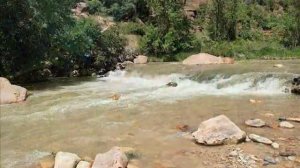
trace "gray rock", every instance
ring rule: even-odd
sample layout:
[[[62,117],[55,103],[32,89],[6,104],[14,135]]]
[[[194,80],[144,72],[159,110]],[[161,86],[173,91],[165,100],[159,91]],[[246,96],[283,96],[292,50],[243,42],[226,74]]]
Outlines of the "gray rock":
[[[197,142],[201,144],[208,145],[212,145],[231,144],[235,144],[245,140],[246,135],[244,131],[243,131],[237,126],[228,118],[224,115],[220,115],[220,116],[215,117],[205,121],[201,123],[197,131],[193,133],[193,135],[196,141]]]
[[[267,157],[264,157],[264,162],[267,162],[269,164],[277,164],[277,162],[275,158],[269,156],[265,156]]]
[[[81,161],[77,164],[76,168],[90,168],[91,167],[91,163],[90,163],[86,161]]]
[[[55,157],[55,163],[54,168],[74,168],[76,165],[80,160],[80,159],[76,154],[65,152],[58,152]]]
[[[251,134],[250,133],[249,138],[255,142],[257,142],[270,145],[273,143],[270,139],[263,137],[255,134]]]
[[[105,153],[101,154],[97,154],[94,162],[92,168],[126,168],[128,164],[128,160],[124,152],[118,147],[114,147],[109,151]]]
[[[264,121],[260,119],[253,119],[245,121],[245,124],[252,127],[264,127],[266,125],[265,121]]]
[[[281,121],[283,122],[280,122],[279,126],[282,128],[287,128],[291,129],[294,128],[294,125],[289,122],[285,121]]]

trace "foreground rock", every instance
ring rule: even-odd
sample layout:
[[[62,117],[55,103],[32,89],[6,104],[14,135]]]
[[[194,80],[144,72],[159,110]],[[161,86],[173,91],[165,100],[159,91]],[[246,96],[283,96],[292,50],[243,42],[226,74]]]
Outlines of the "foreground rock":
[[[187,58],[183,61],[183,64],[188,65],[192,65],[209,64],[233,64],[234,62],[235,61],[231,58],[227,57],[218,57],[205,53],[198,53],[200,54],[193,55]]]
[[[253,119],[245,121],[245,124],[252,127],[259,127],[257,128],[261,127],[264,127],[266,125],[265,121],[264,121],[260,119]]]
[[[140,55],[136,57],[133,62],[135,63],[133,64],[146,64],[148,61],[148,57],[143,55]]]
[[[252,141],[265,144],[270,145],[273,143],[272,141],[267,138],[254,134],[250,134],[249,137]]]
[[[27,92],[28,91],[24,88],[16,85],[12,85],[7,78],[0,77],[0,105],[3,104],[8,104],[22,102],[26,100]]]
[[[114,147],[109,151],[105,153],[101,154],[97,154],[97,155],[93,164],[92,168],[126,168],[128,164],[128,160],[124,152],[118,147]]]
[[[281,121],[283,122],[280,122],[279,126],[282,128],[286,128],[290,129],[294,128],[294,125],[289,122],[285,121]]]
[[[235,144],[245,140],[246,135],[244,131],[243,131],[237,126],[228,118],[224,115],[221,115],[214,118],[212,118],[201,123],[197,131],[193,133],[193,135],[196,141],[197,142],[201,144],[208,145],[214,145],[231,144]]]
[[[54,168],[74,168],[80,160],[80,159],[76,154],[65,152],[58,152],[55,157],[55,163]]]
[[[86,161],[80,161],[76,167],[77,168],[90,168],[91,167],[91,163],[90,163]]]

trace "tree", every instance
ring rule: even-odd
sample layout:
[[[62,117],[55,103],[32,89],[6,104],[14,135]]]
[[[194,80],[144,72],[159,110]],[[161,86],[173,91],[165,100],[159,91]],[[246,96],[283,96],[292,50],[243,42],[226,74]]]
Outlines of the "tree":
[[[142,38],[142,47],[144,51],[148,53],[157,55],[158,54],[168,54],[178,52],[182,50],[186,50],[192,48],[192,37],[190,31],[191,25],[184,12],[183,7],[184,5],[182,0],[149,0],[148,3],[151,11],[152,17],[150,20],[150,25],[146,31],[146,35]]]
[[[1,2],[0,11],[1,9],[0,18],[0,51],[1,55],[0,62],[0,76],[19,76],[33,71],[43,66],[43,60],[46,60],[59,50],[53,46],[53,40],[63,31],[63,27],[73,23],[70,10],[72,5],[75,3],[75,0],[66,0],[62,1],[58,0],[42,0],[38,1],[34,0],[24,0],[20,1],[16,0]]]
[[[210,34],[213,40],[227,40],[232,41],[236,39],[237,37],[237,25],[239,20],[238,16],[241,2],[240,0],[213,0],[212,3],[210,13],[211,17],[209,31],[210,29]]]

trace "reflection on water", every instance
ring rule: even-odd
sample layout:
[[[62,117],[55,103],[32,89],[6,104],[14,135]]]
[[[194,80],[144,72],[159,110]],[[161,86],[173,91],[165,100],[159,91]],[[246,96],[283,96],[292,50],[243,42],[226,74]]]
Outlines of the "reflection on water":
[[[300,138],[299,125],[293,130],[275,130],[246,128],[243,123],[248,118],[261,118],[275,125],[278,116],[299,116],[300,111],[296,105],[300,103],[300,98],[283,92],[291,78],[300,74],[300,61],[284,61],[284,68],[280,69],[272,67],[274,62],[264,61],[259,63],[250,62],[233,65],[196,66],[189,67],[178,64],[161,64],[139,65],[131,67],[126,71],[111,72],[108,77],[99,79],[80,79],[76,81],[68,79],[56,79],[49,83],[29,86],[33,94],[25,103],[1,106],[1,167],[9,168],[28,167],[40,157],[45,156],[49,152],[62,150],[76,153],[80,155],[93,157],[96,153],[105,151],[114,146],[129,146],[134,147],[142,153],[141,159],[145,167],[152,167],[157,162],[168,160],[178,167],[203,167],[203,159],[216,163],[218,159],[205,154],[206,152],[215,153],[220,156],[226,152],[227,147],[208,148],[196,145],[188,140],[182,138],[175,128],[177,124],[188,124],[195,129],[201,121],[220,114],[225,114],[239,126],[247,132],[252,132],[276,139],[281,137]],[[250,98],[262,100],[261,104],[252,104],[248,102]],[[192,151],[198,156],[181,155],[182,151]],[[250,149],[270,151],[269,147],[259,146]],[[178,87],[167,87],[165,83],[172,82],[178,83]],[[109,98],[115,94],[121,95],[120,100],[116,101]],[[266,112],[274,114],[273,118],[265,117]],[[299,139],[294,142],[300,149]]]

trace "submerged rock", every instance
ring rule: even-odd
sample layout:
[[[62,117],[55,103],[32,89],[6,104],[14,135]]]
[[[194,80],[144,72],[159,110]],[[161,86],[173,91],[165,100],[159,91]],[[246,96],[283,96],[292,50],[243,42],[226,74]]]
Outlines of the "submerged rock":
[[[263,137],[255,134],[251,134],[250,133],[249,138],[255,142],[257,142],[270,145],[273,143],[270,139]]]
[[[148,57],[143,55],[140,55],[136,57],[133,62],[135,63],[133,64],[146,64],[148,61]]]
[[[294,78],[292,83],[293,85],[291,89],[291,93],[295,94],[300,95],[300,77],[296,77],[298,78]]]
[[[80,160],[80,159],[76,154],[65,152],[58,152],[55,157],[55,163],[54,168],[74,168],[76,165]]]
[[[177,87],[179,85],[175,82],[170,82],[166,84],[166,86],[171,87]]]
[[[127,157],[124,152],[123,153],[119,147],[114,147],[109,151],[105,153],[103,153],[97,154],[94,162],[92,168],[126,168],[128,164],[128,160]]]
[[[190,56],[183,61],[183,64],[188,65],[192,65],[209,64],[233,64],[234,62],[235,61],[231,58],[227,57],[223,58],[224,57],[218,57],[205,53],[201,53],[194,55]]]
[[[264,127],[266,125],[265,121],[264,121],[260,119],[253,119],[245,121],[245,124],[252,127]]]
[[[1,77],[0,78],[0,105],[2,104],[6,104],[17,103],[25,101],[27,96],[27,90],[24,88],[16,85],[12,85],[8,79]]]
[[[291,129],[294,128],[294,125],[287,121],[283,121],[281,122],[280,122],[279,126],[282,128],[287,128]]]
[[[53,168],[55,163],[55,160],[53,155],[48,155],[50,156],[47,156],[43,158],[39,161],[38,168]]]
[[[208,145],[214,145],[231,144],[235,144],[239,142],[244,141],[246,136],[245,132],[243,131],[237,126],[228,118],[224,115],[220,115],[220,116],[215,117],[205,121],[201,123],[197,131],[193,133],[193,135],[196,141],[197,142],[201,144]]]

